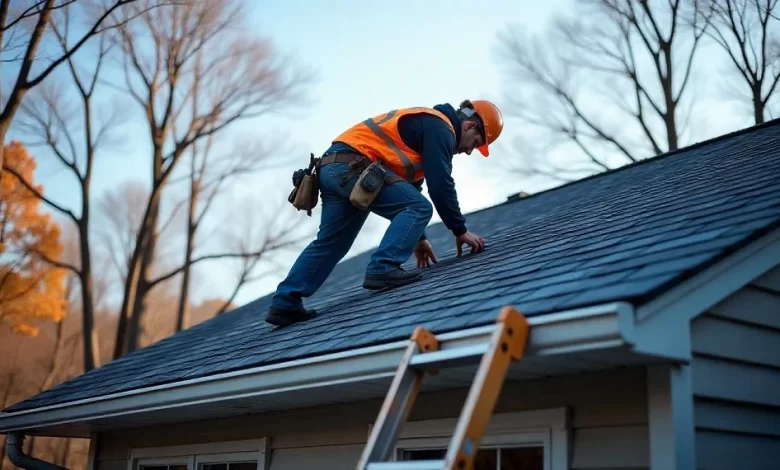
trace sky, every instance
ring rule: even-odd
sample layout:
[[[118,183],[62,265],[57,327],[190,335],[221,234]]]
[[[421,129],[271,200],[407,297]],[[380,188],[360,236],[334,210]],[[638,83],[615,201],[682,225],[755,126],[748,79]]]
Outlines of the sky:
[[[291,189],[290,172],[308,164],[308,153],[321,154],[339,132],[364,119],[391,109],[409,106],[431,106],[441,103],[457,104],[464,99],[491,99],[501,106],[505,101],[506,86],[496,59],[497,35],[508,26],[520,26],[531,32],[542,32],[555,13],[568,10],[573,1],[494,0],[482,2],[458,0],[397,1],[393,2],[346,0],[292,0],[277,3],[265,0],[252,3],[247,19],[260,36],[271,38],[278,50],[315,73],[315,80],[306,93],[312,98],[310,106],[282,118],[244,122],[237,127],[251,135],[262,135],[284,130],[292,159],[279,170],[262,178],[246,180],[232,188],[234,199],[220,207],[240,212],[226,212],[218,224],[237,222],[236,217],[261,220],[272,206],[254,207],[241,197],[260,198],[282,208],[285,216],[310,233],[317,229],[319,210],[311,219],[285,202]],[[505,135],[491,148],[492,158],[484,158],[478,153],[456,156],[453,175],[464,214],[502,202],[510,195],[520,191],[537,192],[552,183],[496,176],[498,156],[513,152],[512,139],[518,121],[505,114]],[[149,184],[148,139],[130,137],[99,159],[93,192],[99,197],[127,180]],[[198,270],[198,286],[193,291],[194,300],[231,293],[235,266],[210,264]],[[36,179],[46,185],[46,192],[70,205],[78,203],[72,178],[50,159],[41,159]],[[272,292],[294,261],[298,248],[277,258],[279,265],[274,274],[242,288],[235,302],[240,305]],[[378,244],[387,222],[373,214],[348,257]],[[144,129],[142,115],[130,113],[120,129],[143,136]],[[708,136],[734,128],[728,116],[708,122]],[[120,80],[116,74],[107,76],[106,80]]]

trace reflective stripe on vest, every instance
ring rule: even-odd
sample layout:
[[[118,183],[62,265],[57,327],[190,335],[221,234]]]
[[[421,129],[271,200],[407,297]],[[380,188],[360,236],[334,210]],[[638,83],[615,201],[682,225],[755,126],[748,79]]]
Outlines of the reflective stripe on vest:
[[[443,120],[455,135],[455,130],[446,115],[437,110],[421,107],[412,107],[393,110],[381,115],[374,116],[359,123],[346,130],[333,141],[339,141],[351,146],[359,153],[364,155],[370,159],[384,161],[389,169],[411,183],[422,179],[424,175],[421,155],[413,149],[408,147],[398,133],[397,122],[400,117],[410,114],[424,113],[436,116]]]
[[[377,136],[381,138],[388,147],[399,157],[403,164],[406,174],[406,179],[409,181],[414,181],[415,172],[422,167],[421,163],[416,165],[412,163],[411,159],[405,154],[379,126],[393,117],[397,110],[392,110],[377,124],[371,117],[362,122],[367,125]]]

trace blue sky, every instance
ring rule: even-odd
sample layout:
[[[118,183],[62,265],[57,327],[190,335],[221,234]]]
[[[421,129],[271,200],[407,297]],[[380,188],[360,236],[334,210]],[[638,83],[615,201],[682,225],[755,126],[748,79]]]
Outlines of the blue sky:
[[[339,132],[364,118],[403,106],[431,106],[440,103],[482,98],[493,99],[501,106],[506,88],[494,54],[499,32],[510,25],[523,27],[532,32],[542,32],[554,13],[568,9],[573,1],[494,0],[483,2],[456,0],[401,1],[389,2],[346,0],[291,0],[283,2],[258,1],[251,4],[249,21],[258,34],[271,38],[279,50],[315,72],[316,80],[307,93],[314,99],[311,106],[283,119],[243,122],[240,129],[260,136],[282,128],[290,137],[289,145],[297,159],[278,171],[234,186],[234,197],[257,195],[264,184],[275,192],[269,196],[306,230],[316,230],[319,212],[311,220],[284,201],[291,189],[290,172],[307,164],[308,152],[321,153]],[[512,153],[512,138],[518,122],[505,114],[507,126],[500,142],[490,150],[496,157],[486,159],[477,153],[456,156],[454,174],[462,209],[467,213],[502,201],[510,194],[523,190],[532,192],[549,187],[550,183],[495,177],[496,158]],[[149,184],[148,141],[137,105],[133,104],[121,130],[130,133],[122,144],[100,156],[93,190],[98,197],[128,180]],[[72,179],[50,157],[41,159],[36,179],[46,185],[47,193],[60,201],[77,202]],[[193,290],[196,299],[227,294],[232,290],[233,266],[211,264],[199,269],[199,287]],[[294,260],[296,251],[277,258],[283,268],[272,276],[244,287],[236,300],[240,305],[272,291]],[[372,214],[366,232],[360,235],[348,257],[377,243],[388,223]],[[720,119],[711,112],[704,138],[735,128],[733,119]],[[264,217],[251,207],[239,208],[243,217]],[[227,202],[219,210],[237,209],[237,202]],[[9,138],[20,137],[12,132]]]

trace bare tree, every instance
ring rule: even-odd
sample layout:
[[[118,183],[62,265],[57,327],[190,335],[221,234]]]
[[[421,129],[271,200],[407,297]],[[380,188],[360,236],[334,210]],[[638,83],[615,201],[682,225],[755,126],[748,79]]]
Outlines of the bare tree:
[[[74,175],[80,200],[78,214],[67,208],[64,204],[42,194],[12,170],[8,170],[14,174],[39,198],[72,221],[77,226],[79,245],[78,263],[69,263],[46,257],[46,261],[56,266],[68,269],[78,276],[80,283],[82,317],[84,366],[86,372],[100,365],[97,332],[95,328],[94,317],[92,254],[93,250],[90,241],[92,196],[91,192],[92,178],[96,157],[110,138],[110,133],[121,117],[116,106],[102,124],[95,116],[94,98],[105,57],[109,52],[109,44],[102,34],[86,75],[79,72],[79,66],[84,64],[75,62],[73,55],[68,55],[65,59],[78,101],[75,105],[67,99],[69,93],[62,88],[62,83],[41,86],[21,104],[21,118],[19,127],[38,139],[33,145],[46,145],[65,169]],[[71,7],[67,6],[58,11],[64,16],[64,26],[52,20],[52,29],[59,42],[64,57],[67,53],[70,33],[73,25]],[[81,122],[72,118],[81,114]]]
[[[242,287],[246,284],[260,280],[275,272],[283,272],[284,268],[275,257],[289,250],[298,249],[316,234],[316,225],[313,233],[302,226],[296,213],[287,212],[292,216],[286,220],[283,216],[284,212],[280,206],[287,204],[286,200],[281,200],[274,206],[265,204],[268,208],[265,215],[255,214],[253,218],[245,214],[235,214],[245,223],[233,225],[233,231],[228,233],[228,242],[234,246],[234,251],[241,253],[254,253],[256,256],[242,257],[238,261],[236,280],[234,289],[226,301],[215,314],[223,314],[232,304]],[[262,207],[262,200],[257,196],[253,196],[235,207]],[[260,261],[268,265],[267,269],[259,273],[254,273]]]
[[[222,232],[223,244],[229,255],[214,255],[194,256],[190,253],[181,267],[157,279],[164,280],[179,272],[188,273],[193,265],[200,261],[220,259],[234,260],[237,264],[237,274],[232,292],[217,311],[216,315],[223,313],[231,306],[243,286],[261,279],[279,268],[273,257],[281,251],[290,248],[297,247],[312,236],[295,217],[285,220],[282,216],[285,212],[279,206],[273,206],[259,199],[251,198],[233,206],[240,208],[226,213],[224,223],[217,223],[217,227],[230,227]],[[188,305],[190,301],[188,295],[188,286],[182,285],[177,316],[177,332],[188,326]],[[188,249],[193,243],[189,240],[193,239],[207,208],[196,219],[196,225],[188,224]],[[256,272],[261,262],[269,265],[268,269],[260,273]],[[258,212],[261,207],[272,207],[265,215]],[[217,192],[209,192],[210,197]]]
[[[271,149],[280,147],[272,143],[265,145],[252,139],[242,142],[222,154],[218,154],[214,147],[214,134],[206,138],[204,142],[194,142],[191,148],[189,174],[187,180],[189,186],[186,198],[188,206],[185,235],[186,241],[184,262],[181,267],[182,280],[177,311],[176,332],[189,327],[189,319],[191,272],[194,266],[197,233],[219,197],[227,189],[235,185],[240,178],[256,175],[274,166],[274,162],[270,160]],[[242,269],[233,294],[224,304],[218,313],[224,311],[232,302],[241,286],[250,281],[251,273],[268,247],[261,252],[250,250],[246,244],[239,243],[232,252],[242,259]],[[240,218],[257,219],[255,214],[240,214]],[[275,245],[288,242],[288,236],[283,240],[276,239],[271,242]],[[153,286],[166,277],[149,282]]]
[[[41,83],[60,65],[70,58],[92,38],[115,26],[105,20],[137,0],[114,0],[92,3],[93,9],[85,8],[89,21],[85,32],[69,43],[49,62],[42,65],[42,70],[34,76],[30,75],[34,65],[41,64],[37,53],[56,10],[80,4],[74,0],[39,0],[12,7],[12,0],[0,0],[0,42],[2,58],[0,64],[19,63],[15,81],[7,98],[3,100],[2,109],[0,113],[0,141],[4,142],[6,135],[26,93]],[[0,144],[0,168],[3,167],[3,146]],[[159,5],[149,2],[145,7],[152,8]],[[125,17],[128,22],[133,17]]]
[[[240,120],[265,115],[292,102],[308,77],[293,74],[288,80],[286,63],[276,63],[276,53],[270,44],[242,31],[243,12],[240,5],[223,0],[204,2],[188,0],[174,7],[140,13],[141,21],[125,24],[115,30],[112,39],[122,51],[126,90],[144,111],[148,123],[152,149],[150,161],[152,179],[151,192],[138,233],[128,271],[117,332],[115,358],[137,348],[140,328],[145,310],[145,298],[152,285],[150,266],[159,241],[158,224],[161,195],[179,161],[193,143],[226,130],[232,124]],[[124,13],[131,15],[144,8],[145,2],[139,1]]]
[[[121,289],[127,281],[128,267],[135,249],[135,244],[144,215],[145,208],[150,196],[150,189],[138,181],[128,180],[116,186],[101,196],[96,202],[96,218],[95,230],[100,252],[105,255],[114,269],[114,273],[110,276],[113,282],[118,281]],[[169,240],[177,235],[175,230],[176,226],[183,223],[187,200],[174,201],[169,204],[167,198],[162,204],[159,228],[159,234]],[[157,273],[171,270],[176,264],[165,251],[159,249],[152,261],[152,271]]]
[[[726,54],[741,83],[741,92],[738,92],[739,101],[751,103],[755,124],[763,123],[771,114],[768,104],[773,96],[780,78],[780,57],[777,44],[770,35],[777,20],[776,14],[777,0],[702,0],[712,18],[713,27],[708,29],[708,34],[722,49]]]
[[[502,61],[509,69],[509,80],[518,84],[518,91],[510,94],[511,111],[539,132],[526,141],[540,144],[517,171],[526,175],[542,175],[566,181],[678,148],[686,127],[682,100],[692,97],[691,84],[693,66],[702,35],[708,24],[695,1],[671,0],[664,2],[621,0],[578,0],[580,9],[570,20],[559,16],[549,37],[526,42],[511,28],[498,36]],[[553,151],[564,142],[570,145],[560,153],[579,156],[558,164],[553,161]]]

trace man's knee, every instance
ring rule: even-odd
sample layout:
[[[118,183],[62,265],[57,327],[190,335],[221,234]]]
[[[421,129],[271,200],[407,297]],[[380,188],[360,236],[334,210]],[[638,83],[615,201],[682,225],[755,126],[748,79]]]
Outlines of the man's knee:
[[[430,201],[426,198],[421,195],[421,197],[417,199],[413,205],[415,211],[428,222],[432,218],[433,214],[433,207]]]

